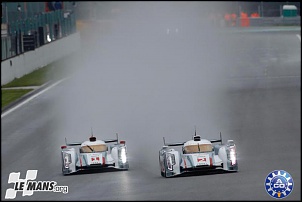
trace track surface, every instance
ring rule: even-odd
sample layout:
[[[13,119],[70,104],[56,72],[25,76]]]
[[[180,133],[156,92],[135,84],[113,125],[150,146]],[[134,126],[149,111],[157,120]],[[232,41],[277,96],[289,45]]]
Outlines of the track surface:
[[[285,199],[292,200],[301,200],[301,76],[301,42],[297,36],[300,32],[294,31],[285,32],[221,33],[215,34],[210,31],[195,33],[190,32],[177,35],[167,34],[165,29],[148,40],[143,36],[151,30],[145,30],[136,35],[132,33],[111,35],[103,39],[87,42],[90,51],[79,54],[79,60],[70,61],[70,65],[86,67],[77,70],[73,77],[34,99],[1,119],[1,166],[1,199],[4,200],[6,189],[12,188],[14,184],[7,184],[10,172],[21,172],[20,178],[25,178],[26,171],[30,169],[38,170],[37,181],[56,181],[57,185],[68,186],[68,193],[36,192],[31,196],[23,196],[18,192],[15,200],[275,200],[266,193],[264,186],[265,177],[273,170],[281,169],[290,173],[294,181],[294,191]],[[205,138],[219,138],[220,131],[224,140],[233,139],[237,145],[239,162],[239,172],[230,174],[196,175],[166,179],[160,176],[158,160],[158,152],[163,143],[162,137],[171,142],[187,141],[194,133],[194,125],[198,134]],[[106,139],[113,138],[117,132],[120,138],[127,141],[130,170],[121,172],[108,172],[62,176],[61,171],[60,146],[64,144],[64,137],[71,141],[84,141],[90,136],[91,126],[96,137]]]

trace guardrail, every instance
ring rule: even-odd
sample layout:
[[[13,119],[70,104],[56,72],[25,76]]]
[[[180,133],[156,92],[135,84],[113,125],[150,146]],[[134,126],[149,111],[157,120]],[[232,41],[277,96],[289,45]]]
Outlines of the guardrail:
[[[9,2],[5,2],[1,4],[2,6],[2,12],[3,12],[1,24],[1,61],[3,61],[22,54],[28,51],[31,51],[44,45],[67,36],[76,32],[76,19],[74,11],[68,7],[69,3],[65,2],[64,5],[65,5],[64,9],[59,9],[48,11],[44,6],[48,2]]]
[[[264,17],[250,18],[252,17],[246,18],[237,18],[235,27],[236,26],[239,27],[247,27],[260,26],[258,27],[265,26],[300,26],[301,24],[301,17],[299,16],[297,17]]]
[[[301,18],[300,16],[298,17],[265,17],[253,18],[249,18],[250,22],[250,26],[281,26],[279,25],[286,26],[300,26],[301,24]],[[241,20],[239,19],[238,19],[239,21]]]

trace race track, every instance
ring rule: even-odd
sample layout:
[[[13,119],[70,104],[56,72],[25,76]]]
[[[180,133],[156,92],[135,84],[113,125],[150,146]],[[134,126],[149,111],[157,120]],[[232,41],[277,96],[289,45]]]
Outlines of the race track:
[[[270,31],[248,32],[236,33],[225,31],[195,29],[184,27],[177,32],[167,34],[166,27],[151,27],[143,26],[140,32],[135,29],[136,23],[111,28],[112,34],[99,38],[95,36],[86,41],[86,48],[69,65],[77,67],[73,76],[12,112],[1,118],[1,142],[1,199],[4,200],[6,190],[15,186],[7,182],[10,172],[21,172],[20,179],[24,179],[27,170],[38,170],[37,181],[56,181],[59,186],[68,186],[68,193],[36,192],[31,196],[22,196],[22,192],[17,193],[15,200],[276,200],[267,194],[264,185],[265,178],[272,170],[284,170],[291,174],[294,181],[293,192],[284,200],[301,200],[301,36],[300,31]],[[237,173],[194,175],[167,179],[160,176],[158,153],[163,144],[163,137],[170,142],[188,141],[194,133],[195,126],[199,135],[204,138],[215,139],[222,133],[223,142],[231,138],[237,144],[239,168]],[[71,141],[84,141],[91,135],[91,127],[96,137],[106,139],[114,138],[117,132],[120,139],[126,140],[130,167],[129,171],[115,172],[106,172],[63,176],[61,172],[60,146],[64,144],[64,137]]]

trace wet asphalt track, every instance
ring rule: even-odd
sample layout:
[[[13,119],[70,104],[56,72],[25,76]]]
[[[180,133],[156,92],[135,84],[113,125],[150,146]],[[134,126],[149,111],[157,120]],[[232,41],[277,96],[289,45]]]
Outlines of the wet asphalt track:
[[[289,172],[294,180],[294,191],[285,199],[292,200],[301,200],[301,73],[301,42],[297,36],[301,31],[263,32],[228,34],[219,35],[212,40],[225,45],[209,48],[209,44],[203,44],[208,34],[197,40],[190,40],[183,35],[181,40],[163,35],[153,41],[146,50],[142,38],[115,38],[114,42],[109,39],[101,46],[92,50],[88,55],[80,54],[84,59],[72,63],[85,65],[85,71],[79,70],[73,77],[48,91],[1,119],[1,188],[1,199],[4,200],[5,190],[14,186],[7,183],[10,172],[21,172],[20,178],[25,178],[26,171],[30,169],[38,170],[37,181],[56,181],[57,185],[68,186],[68,193],[36,192],[31,196],[23,196],[18,192],[15,200],[275,200],[267,194],[264,188],[264,181],[269,172],[279,169]],[[237,143],[239,167],[238,173],[195,175],[166,179],[160,176],[158,160],[158,152],[163,143],[162,139],[164,135],[167,141],[186,141],[194,134],[194,125],[202,138],[218,138],[221,131],[223,140],[232,139]],[[121,172],[108,172],[62,176],[61,171],[60,146],[64,144],[64,137],[71,141],[86,140],[90,135],[91,126],[95,135],[106,139],[115,137],[115,132],[119,133],[120,139],[125,139],[128,146],[130,170]],[[204,45],[208,47],[198,49]]]

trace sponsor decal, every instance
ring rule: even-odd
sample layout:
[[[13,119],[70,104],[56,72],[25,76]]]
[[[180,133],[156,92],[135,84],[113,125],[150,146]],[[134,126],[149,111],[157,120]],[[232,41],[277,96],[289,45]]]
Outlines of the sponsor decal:
[[[90,164],[100,164],[101,163],[99,154],[90,154]]]
[[[270,172],[265,179],[265,181],[264,185],[267,193],[272,197],[277,199],[281,199],[287,197],[292,191],[294,186],[294,182],[293,179],[289,173],[283,170],[275,170],[271,172]]]
[[[197,160],[199,163],[201,161],[206,162],[206,157],[198,157]]]
[[[209,165],[210,161],[209,163],[209,156],[206,154],[202,154],[204,155],[198,155],[196,159],[197,161],[197,165]]]
[[[100,161],[100,158],[98,157],[91,157],[91,161]]]
[[[13,172],[9,174],[8,183],[10,184],[14,184],[13,188],[9,188],[6,190],[5,199],[15,199],[16,197],[17,192],[22,192],[22,196],[32,196],[35,191],[46,192],[60,192],[65,194],[68,193],[68,186],[58,186],[56,181],[34,181],[37,177],[38,170],[28,170],[26,174],[26,175],[25,179],[20,179],[20,172]]]

